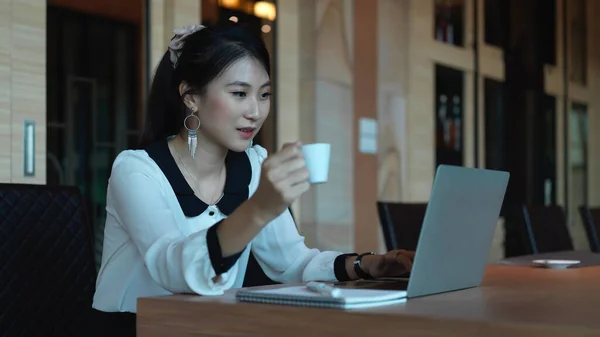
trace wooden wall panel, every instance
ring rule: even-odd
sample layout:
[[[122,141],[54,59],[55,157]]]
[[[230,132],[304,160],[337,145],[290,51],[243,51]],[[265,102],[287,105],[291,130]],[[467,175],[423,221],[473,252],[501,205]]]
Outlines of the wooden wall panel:
[[[356,1],[336,0],[315,0],[314,21],[315,28],[314,35],[314,105],[311,110],[313,117],[309,117],[306,121],[315,121],[310,127],[314,135],[312,142],[324,142],[332,145],[329,180],[327,184],[316,185],[311,188],[314,194],[314,224],[319,247],[344,251],[353,250],[355,218],[355,173],[354,158],[355,154],[354,137],[355,94],[354,81],[355,57],[354,46],[356,42],[354,14]],[[308,127],[303,120],[300,125],[304,128]],[[302,111],[306,111],[311,107],[304,107]],[[305,88],[310,90],[310,85]]]
[[[11,10],[11,0],[0,0],[0,182],[10,182],[11,178],[11,80],[11,19],[12,15]]]
[[[302,100],[303,83],[310,85],[308,92],[314,92],[314,66],[305,66],[314,62],[314,45],[304,46],[303,37],[309,37],[314,39],[314,0],[305,0],[302,7],[298,1],[281,1],[277,7],[276,35],[275,50],[277,61],[274,72],[275,78],[274,85],[275,100],[277,115],[276,127],[277,141],[276,148],[279,149],[286,143],[300,140],[308,144],[314,139],[312,127],[300,128],[301,119],[310,126],[314,125],[314,97],[310,100]],[[308,245],[316,245],[314,226],[305,225],[305,221],[310,224],[314,224],[314,197],[311,190],[291,206],[298,226],[304,232]],[[306,53],[305,59],[307,62],[301,62],[303,53]],[[303,108],[308,110],[304,113],[300,112]],[[310,79],[306,83],[302,77]],[[308,206],[308,210],[304,210]]]
[[[46,19],[46,0],[0,0],[0,182],[44,184],[46,177]],[[24,120],[32,120],[36,122],[35,143],[35,177],[24,177],[23,170],[23,124]]]
[[[150,47],[150,69],[152,69],[151,74],[153,75],[158,64],[166,52],[169,39],[166,38],[165,33],[166,28],[165,25],[165,0],[149,0],[150,12]]]
[[[407,102],[409,89],[408,76],[410,67],[409,60],[409,12],[410,0],[378,0],[378,47],[378,114],[379,132],[378,143],[379,150],[378,157],[378,199],[383,201],[400,202],[408,199],[408,191],[406,187],[409,183],[407,173],[408,154],[407,141]]]
[[[407,156],[407,202],[421,202],[429,200],[430,193],[435,169],[434,119],[435,103],[434,91],[435,85],[434,61],[431,57],[436,46],[446,51],[445,46],[433,42],[433,18],[434,12],[433,1],[418,1],[412,0],[409,9],[410,26],[409,41],[409,58],[410,70],[408,76],[409,92],[407,107],[407,145],[408,149]]]
[[[150,30],[150,64],[153,74],[156,67],[165,53],[169,42],[173,36],[173,30],[181,28],[188,25],[201,24],[201,6],[202,0],[149,0],[151,21]]]
[[[276,66],[277,141],[280,148],[285,142],[299,140],[306,144],[317,142],[325,142],[332,144],[329,183],[314,186],[292,207],[295,217],[308,245],[314,247],[347,251],[354,249],[354,137],[354,106],[353,92],[354,56],[354,2],[342,0],[292,0],[279,2],[276,36],[277,61]]]
[[[354,46],[354,70],[353,74],[354,100],[354,137],[350,137],[353,141],[354,191],[354,237],[359,239],[354,241],[354,247],[357,252],[373,251],[379,249],[380,242],[379,229],[379,221],[376,204],[378,193],[377,175],[378,171],[378,155],[359,153],[359,123],[361,118],[369,118],[376,119],[378,114],[378,102],[379,98],[378,91],[378,38],[372,38],[378,35],[378,1],[366,0],[355,0],[354,17]]]

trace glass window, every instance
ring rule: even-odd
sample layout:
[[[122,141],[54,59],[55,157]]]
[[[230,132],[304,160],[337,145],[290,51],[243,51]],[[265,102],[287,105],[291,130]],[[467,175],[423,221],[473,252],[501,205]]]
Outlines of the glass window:
[[[587,84],[587,31],[586,8],[586,0],[568,0],[569,8],[570,42],[570,81],[583,85]]]
[[[534,153],[537,158],[536,172],[534,176],[535,185],[534,202],[547,205],[556,204],[556,198],[557,183],[556,179],[557,161],[556,150],[556,98],[548,95],[544,95],[542,105],[541,114],[538,118],[537,133],[537,140]]]
[[[484,79],[484,97],[485,131],[485,152],[486,168],[498,170],[506,170],[505,164],[504,127],[504,118],[503,83],[489,79]]]
[[[436,105],[435,117],[436,123],[436,167],[441,164],[456,165],[463,166],[463,119],[464,101],[463,96],[464,74],[462,71],[439,65],[436,66],[435,82],[436,90],[435,89]]]
[[[77,186],[84,196],[96,238],[96,257],[98,264],[101,258],[102,236],[104,227],[106,188],[113,160],[118,152],[127,147],[128,130],[138,134],[137,119],[140,93],[141,57],[139,25],[58,7],[48,6],[47,35],[54,38],[48,39],[48,69],[54,69],[48,72],[47,81],[52,89],[52,98],[47,100],[48,122],[47,147],[47,184]]]
[[[581,206],[588,205],[588,138],[588,109],[585,104],[573,103],[569,114],[568,137],[569,141],[568,158],[569,165],[568,170],[569,188],[568,199],[569,197],[568,208],[569,223],[572,225],[571,232],[576,249],[588,249],[587,244],[587,237],[581,217],[579,215],[578,211]]]
[[[579,207],[587,202],[587,151],[588,129],[588,121],[587,106],[579,103],[573,103],[570,114],[569,127],[569,158],[572,181],[570,185],[572,190],[571,194],[574,199],[573,207]]]
[[[507,19],[508,1],[502,0],[484,0],[484,39],[486,44],[503,48],[505,42],[505,34],[507,30]]]
[[[435,11],[434,15],[435,21],[434,38],[438,41],[459,46],[464,46],[464,33],[465,11],[465,0],[435,0]]]

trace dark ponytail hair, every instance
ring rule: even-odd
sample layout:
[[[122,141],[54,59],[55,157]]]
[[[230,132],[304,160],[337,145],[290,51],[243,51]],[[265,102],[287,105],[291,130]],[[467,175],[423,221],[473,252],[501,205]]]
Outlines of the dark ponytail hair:
[[[234,24],[213,28],[205,28],[190,35],[186,38],[180,55],[175,66],[171,63],[169,51],[164,54],[156,70],[147,102],[146,121],[139,148],[144,148],[153,142],[179,133],[183,125],[183,121],[187,114],[187,109],[179,92],[179,86],[181,82],[186,82],[191,88],[192,93],[201,95],[205,93],[207,85],[219,76],[236,61],[244,57],[251,57],[257,60],[265,69],[270,77],[270,60],[268,52],[262,39],[241,25]]]

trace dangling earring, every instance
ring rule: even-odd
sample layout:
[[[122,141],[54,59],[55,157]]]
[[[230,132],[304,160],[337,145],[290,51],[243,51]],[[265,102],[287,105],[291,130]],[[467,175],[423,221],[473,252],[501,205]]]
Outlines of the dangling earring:
[[[200,122],[199,118],[195,115],[196,108],[191,106],[190,111],[191,109],[191,114],[187,116],[184,120],[184,127],[186,128],[188,137],[188,148],[193,159],[194,157],[195,159],[195,154],[197,146],[197,131],[200,127]],[[187,122],[189,118],[195,118],[197,121],[197,126],[194,130],[188,127]]]

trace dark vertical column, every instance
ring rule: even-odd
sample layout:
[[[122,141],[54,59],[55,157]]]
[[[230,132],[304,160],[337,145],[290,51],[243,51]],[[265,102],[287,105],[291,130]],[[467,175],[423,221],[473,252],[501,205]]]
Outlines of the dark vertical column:
[[[509,0],[509,30],[506,54],[506,108],[505,112],[506,124],[505,140],[507,147],[507,168],[511,173],[511,180],[507,194],[507,202],[514,203],[529,202],[533,198],[530,184],[534,133],[535,129],[533,125],[536,107],[536,101],[535,92],[538,85],[535,63],[535,35],[536,16],[532,14],[535,0]]]
[[[562,33],[563,38],[562,41],[562,50],[561,50],[563,62],[563,121],[563,128],[564,132],[563,137],[563,146],[564,150],[563,165],[565,174],[564,175],[564,184],[563,188],[564,198],[564,206],[565,214],[569,214],[569,191],[570,189],[568,175],[567,173],[570,167],[569,156],[569,131],[568,124],[570,106],[569,89],[569,85],[568,52],[567,48],[568,44],[567,25],[569,24],[568,17],[568,9],[567,0],[563,0],[562,15],[563,26]]]
[[[545,27],[541,10],[545,5],[542,0],[508,0],[507,39],[505,49],[506,75],[505,90],[505,132],[504,137],[505,147],[506,169],[512,174],[505,201],[503,213],[506,217],[506,255],[511,256],[525,253],[526,249],[519,237],[519,224],[511,215],[519,212],[520,205],[540,203],[543,197],[539,192],[540,186],[537,181],[542,178],[539,174],[544,161],[542,146],[545,142],[545,134],[544,125],[541,119],[545,112],[544,73],[544,49],[542,45]]]

